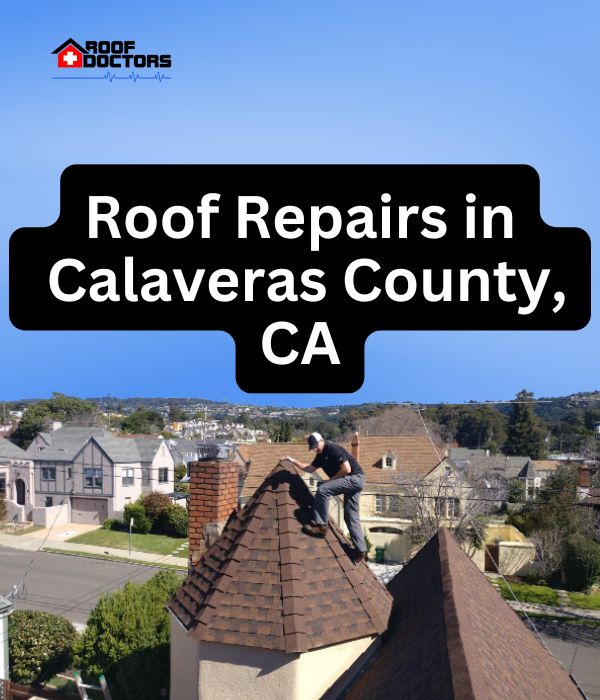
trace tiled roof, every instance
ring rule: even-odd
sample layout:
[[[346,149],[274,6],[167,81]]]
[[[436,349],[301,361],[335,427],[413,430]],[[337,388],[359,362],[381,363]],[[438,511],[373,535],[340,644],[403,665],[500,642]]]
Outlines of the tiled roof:
[[[533,467],[537,471],[555,471],[561,467],[561,462],[557,460],[532,460]]]
[[[412,481],[421,479],[425,476],[442,460],[442,456],[437,454],[428,437],[421,435],[403,435],[381,436],[370,435],[359,437],[359,462],[367,477],[367,481],[378,484]],[[382,469],[382,456],[390,451],[396,459],[396,469]],[[346,443],[344,447],[351,452],[351,443]]]
[[[0,438],[0,459],[19,459],[23,460],[27,459],[26,452],[9,440],[5,438]]]
[[[348,692],[347,700],[386,700],[390,698],[435,698],[439,700],[530,700],[534,698],[551,698],[555,700],[581,700],[581,696],[570,678],[471,562],[447,530],[442,529],[388,585],[395,599],[389,629],[382,639],[382,646],[372,662]]]
[[[168,606],[196,640],[242,645],[291,652],[300,652],[381,633],[386,629],[392,598],[364,562],[352,563],[344,535],[331,523],[325,539],[314,538],[300,532],[302,525],[312,517],[313,498],[296,468],[286,461],[272,471],[245,507],[231,517],[220,537],[196,566]]]
[[[359,462],[366,475],[367,481],[366,492],[371,484],[392,484],[421,479],[433,469],[441,460],[426,436],[412,435],[393,435],[391,436],[360,436]],[[289,455],[305,463],[311,462],[315,454],[308,451],[306,443],[259,443],[245,446],[251,462],[241,496],[247,496],[257,488],[276,462],[284,455]],[[382,457],[390,451],[396,459],[396,469],[382,469]],[[345,441],[342,445],[351,453],[351,444]]]

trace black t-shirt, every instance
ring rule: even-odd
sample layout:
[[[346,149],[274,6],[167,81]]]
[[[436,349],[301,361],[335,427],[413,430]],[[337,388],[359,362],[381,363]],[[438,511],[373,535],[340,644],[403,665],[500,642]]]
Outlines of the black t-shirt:
[[[329,478],[333,477],[339,470],[343,462],[348,461],[351,468],[351,474],[364,474],[362,469],[354,457],[340,445],[333,443],[326,442],[322,452],[316,456],[312,463],[315,467],[322,468]]]

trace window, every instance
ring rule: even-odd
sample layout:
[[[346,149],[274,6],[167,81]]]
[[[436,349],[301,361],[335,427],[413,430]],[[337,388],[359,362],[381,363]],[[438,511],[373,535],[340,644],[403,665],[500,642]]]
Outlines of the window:
[[[53,497],[51,497],[47,496],[46,498],[45,496],[45,504],[44,502],[45,507],[52,507],[53,505]]]
[[[134,468],[123,468],[122,473],[122,484],[124,487],[129,486],[133,486],[134,482]]]
[[[457,498],[436,498],[435,501],[436,516],[444,518],[458,518],[460,515],[460,500]]]
[[[84,483],[85,487],[90,488],[102,488],[102,470],[94,468],[84,468]]]
[[[158,471],[158,482],[161,483],[167,483],[168,481],[168,468],[159,468]]]
[[[385,496],[383,495],[375,495],[375,511],[381,513],[398,513],[400,510],[400,496],[396,495]]]
[[[143,467],[142,470],[142,484],[145,485],[149,485],[150,483],[150,471],[149,467]]]
[[[6,475],[4,474],[0,474],[0,497],[4,497],[6,493]]]
[[[396,459],[393,453],[389,452],[383,456],[382,461],[383,467],[387,469],[396,469]]]
[[[41,476],[42,480],[49,481],[56,481],[56,467],[42,467],[41,472]]]
[[[67,467],[66,470],[66,479],[71,480],[73,479],[73,471],[72,467]]]
[[[397,495],[393,495],[388,497],[388,511],[395,513],[398,513],[400,510],[400,497]]]
[[[447,501],[447,509],[449,518],[455,518],[459,517],[460,513],[460,502],[458,498],[448,498]]]

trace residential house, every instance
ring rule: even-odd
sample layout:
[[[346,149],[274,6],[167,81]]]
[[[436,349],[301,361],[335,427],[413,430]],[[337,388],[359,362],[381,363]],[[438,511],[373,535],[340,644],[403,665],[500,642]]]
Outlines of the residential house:
[[[27,457],[34,463],[34,505],[38,508],[51,508],[55,506],[67,506],[67,519],[77,523],[100,524],[107,518],[121,517],[126,504],[133,502],[141,495],[150,491],[171,492],[174,481],[174,460],[164,440],[147,437],[116,437],[104,428],[88,427],[62,427],[52,432],[38,434],[27,450]]]
[[[344,535],[332,522],[324,538],[313,538],[301,533],[302,524],[310,520],[313,498],[298,469],[283,461],[265,477],[244,508],[231,513],[219,537],[205,550],[168,606],[171,613],[171,700],[222,700],[282,698],[293,700],[364,700],[426,698],[441,700],[486,700],[546,698],[573,700],[581,697],[574,682],[494,590],[445,529],[441,530],[389,584],[387,590],[364,562],[352,562]],[[190,520],[207,533],[211,524],[206,518],[222,519],[227,507],[234,504],[237,466],[212,463],[194,465],[190,493]],[[215,514],[214,489],[224,510]],[[196,546],[190,537],[190,551]]]
[[[29,517],[33,506],[33,464],[27,457],[26,452],[6,438],[0,438],[0,497],[6,498],[7,514],[7,520],[23,521]]]

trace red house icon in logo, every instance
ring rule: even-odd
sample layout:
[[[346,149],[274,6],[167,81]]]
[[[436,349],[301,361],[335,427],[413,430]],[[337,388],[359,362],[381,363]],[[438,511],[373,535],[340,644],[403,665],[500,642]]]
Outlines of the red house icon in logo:
[[[58,68],[81,68],[83,65],[83,54],[87,54],[89,52],[72,39],[68,39],[51,53],[54,54],[58,54],[57,58],[58,62]]]

